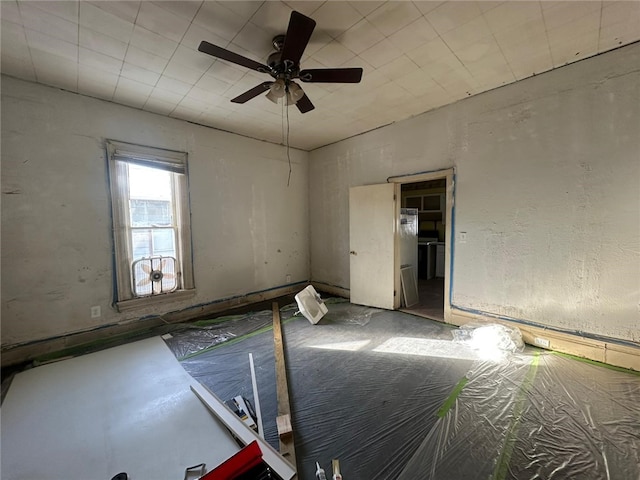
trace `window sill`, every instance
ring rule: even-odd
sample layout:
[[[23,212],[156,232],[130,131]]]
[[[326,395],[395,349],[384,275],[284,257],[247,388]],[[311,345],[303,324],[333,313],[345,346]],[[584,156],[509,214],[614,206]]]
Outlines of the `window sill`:
[[[121,312],[144,308],[159,304],[180,301],[195,296],[197,290],[193,289],[188,290],[181,290],[170,293],[160,295],[124,300],[116,303],[117,310]]]

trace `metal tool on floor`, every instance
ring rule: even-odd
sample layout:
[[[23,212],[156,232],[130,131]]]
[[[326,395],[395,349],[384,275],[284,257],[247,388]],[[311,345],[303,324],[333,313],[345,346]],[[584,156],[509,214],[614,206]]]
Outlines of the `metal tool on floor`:
[[[316,475],[316,479],[319,480],[326,480],[326,477],[324,469],[323,470],[317,461],[316,464],[316,468],[317,466]]]
[[[241,418],[246,425],[258,433],[258,427],[256,423],[256,415],[250,401],[246,398],[239,395],[230,400],[226,401],[225,404],[240,418]]]

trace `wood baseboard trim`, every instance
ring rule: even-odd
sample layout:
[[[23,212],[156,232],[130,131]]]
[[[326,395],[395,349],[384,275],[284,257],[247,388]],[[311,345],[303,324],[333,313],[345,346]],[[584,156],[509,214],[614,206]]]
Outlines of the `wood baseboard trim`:
[[[448,315],[445,315],[445,322],[459,326],[472,323],[484,324],[489,323],[497,323],[512,327],[516,327],[520,330],[525,343],[544,349],[565,353],[607,364],[632,370],[640,371],[640,345],[636,347],[603,340],[584,337],[574,334],[562,332],[516,322],[468,312],[452,307]]]
[[[313,281],[310,282],[317,291],[320,291],[343,298],[350,299],[350,290],[345,288],[320,282]]]
[[[158,317],[147,317],[135,320],[131,320],[104,326],[91,330],[75,332],[62,336],[39,340],[23,344],[2,346],[0,363],[2,367],[28,362],[46,355],[52,355],[73,348],[79,348],[107,339],[112,339],[115,343],[120,336],[125,337],[156,327],[165,323]],[[206,304],[194,306],[178,311],[165,314],[161,316],[167,323],[177,323],[192,320],[206,315],[218,313],[264,301],[298,292],[307,283],[297,283],[260,292],[256,292]]]

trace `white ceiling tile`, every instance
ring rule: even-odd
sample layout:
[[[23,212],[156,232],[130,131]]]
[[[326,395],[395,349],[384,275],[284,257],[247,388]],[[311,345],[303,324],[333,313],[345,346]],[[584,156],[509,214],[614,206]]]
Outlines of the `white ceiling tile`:
[[[127,43],[122,42],[112,37],[102,34],[98,32],[81,27],[79,34],[79,45],[85,48],[96,51],[115,58],[124,59],[127,49]]]
[[[298,1],[284,1],[289,7],[298,12],[310,17],[313,17],[313,14],[325,1],[304,0]]]
[[[274,34],[285,34],[288,26],[292,8],[285,4],[279,1],[265,1],[251,18],[251,22],[263,29]]]
[[[479,8],[483,13],[488,11],[499,6],[504,3],[505,3],[505,0],[500,1],[478,0],[477,0]]]
[[[389,41],[404,53],[411,51],[438,37],[437,33],[424,17],[420,17],[420,18],[398,31],[389,37]]]
[[[314,19],[317,24],[316,28],[320,29],[328,33],[335,38],[343,33],[362,19],[362,15],[353,7],[348,2],[339,2],[327,1],[318,9],[314,13]]]
[[[484,16],[492,31],[497,34],[502,31],[512,29],[519,25],[524,24],[530,21],[538,19],[542,14],[540,4],[545,2],[524,1],[518,2],[506,2],[497,7],[485,12]]]
[[[170,115],[173,117],[178,118],[197,123],[202,112],[199,110],[195,110],[188,108],[184,106],[178,105]]]
[[[145,51],[129,44],[126,55],[124,60],[129,63],[151,71],[157,73],[162,73],[168,63],[168,59]]]
[[[176,42],[180,42],[187,30],[190,24],[190,20],[178,16],[150,2],[146,1],[142,4],[136,20],[136,24],[146,29]]]
[[[199,98],[192,96],[186,95],[181,101],[178,105],[178,107],[185,107],[198,112],[202,113],[208,106],[207,102]]]
[[[376,70],[375,73],[383,75],[390,80],[396,80],[411,73],[419,71],[420,69],[415,63],[406,56],[402,55],[396,59]]]
[[[311,56],[316,52],[333,41],[333,38],[329,34],[318,29],[315,29],[305,50],[304,54],[302,58],[305,59],[306,57]]]
[[[513,73],[518,80],[545,72],[553,68],[553,64],[550,53],[548,51],[537,55],[530,55],[525,57],[521,57],[509,62],[510,67]]]
[[[208,109],[222,102],[226,103],[227,99],[225,98],[214,90],[194,86],[189,92],[185,98],[186,99],[197,101],[204,105],[204,108]]]
[[[202,27],[211,30],[224,39],[230,41],[237,35],[247,21],[245,18],[217,2],[205,2],[196,15],[192,22]]]
[[[100,1],[81,2],[84,3],[88,3],[123,20],[128,23],[134,24],[141,5],[141,1],[124,1],[120,0],[116,1],[110,0]]]
[[[121,41],[128,42],[131,37],[134,27],[133,23],[129,22],[98,7],[92,4],[84,2],[79,2],[80,18],[80,24],[84,27],[104,34],[115,38]]]
[[[106,85],[111,85],[114,91],[118,81],[119,75],[115,73],[111,73],[85,65],[80,64],[78,68],[78,74],[79,82],[82,82],[88,86],[92,83],[102,83]]]
[[[620,23],[636,22],[636,24],[640,23],[640,2],[636,1],[615,1],[617,2],[604,1],[602,4],[602,26],[608,26]]]
[[[185,0],[175,1],[163,0],[152,2],[156,5],[171,12],[176,15],[191,22],[203,3],[203,0]],[[245,2],[237,2],[240,3],[247,3]]]
[[[493,39],[493,35],[488,26],[483,16],[479,16],[469,22],[446,33],[441,35],[441,37],[450,48],[455,51],[460,50],[481,40],[488,38]]]
[[[176,79],[188,84],[193,85],[202,77],[208,68],[193,67],[188,67],[173,59],[169,61],[162,75]]]
[[[210,43],[224,48],[228,45],[229,41],[217,35],[212,31],[198,25],[192,23],[186,33],[181,42],[181,44],[186,46],[189,48],[196,50],[202,41],[206,41]]]
[[[395,82],[404,88],[413,95],[417,96],[424,95],[430,92],[436,85],[429,75],[424,70],[419,69],[399,78]]]
[[[75,61],[46,52],[36,50],[32,52],[32,58],[37,80],[46,84],[66,89],[73,91],[77,91],[78,66]]]
[[[171,58],[177,47],[178,43],[141,27],[136,25],[131,36],[130,44],[133,46],[167,59]]]
[[[625,22],[619,22],[615,24],[607,26],[603,26],[601,29],[599,39],[598,51],[601,52],[640,40],[640,31],[638,28],[638,19],[632,18]]]
[[[233,40],[233,43],[240,46],[245,49],[252,52],[261,58],[266,59],[270,53],[275,50],[272,44],[273,35],[252,23],[247,23]]]
[[[178,93],[156,86],[153,90],[149,96],[149,99],[159,100],[172,103],[176,105],[182,100],[186,93]]]
[[[77,43],[78,39],[78,26],[77,22],[71,22],[63,18],[48,13],[32,5],[31,2],[20,2],[19,7],[24,26],[29,29],[39,32],[46,35],[60,39],[70,43]]]
[[[502,55],[500,48],[492,36],[476,40],[474,43],[460,49],[454,50],[454,54],[459,58],[459,60],[465,64],[471,62],[484,61],[489,57],[498,53]]]
[[[501,49],[509,63],[527,64],[529,57],[547,56],[551,63],[550,50],[547,38],[545,33],[544,36],[537,38],[528,38],[521,43],[511,43],[505,44]]]
[[[28,45],[26,39],[25,31],[22,25],[9,22],[2,18],[0,30],[2,51],[2,55],[7,54],[13,56],[14,58],[29,57],[29,52]]]
[[[206,77],[211,76],[226,83],[231,84],[241,79],[246,74],[246,70],[228,63],[220,61],[215,61],[200,81],[201,81]]]
[[[193,85],[182,81],[165,76],[161,76],[161,77],[156,85],[156,87],[163,90],[167,90],[174,93],[182,96],[186,95]]]
[[[541,15],[539,17],[511,28],[494,33],[497,43],[504,49],[508,49],[510,45],[517,45],[526,42],[539,43],[543,41],[546,48],[548,43],[546,39],[546,25]]]
[[[128,63],[124,61],[121,72],[121,76],[128,79],[137,81],[154,87],[160,77],[160,74],[139,67]]]
[[[168,115],[176,108],[177,104],[155,98],[149,97],[146,101],[143,107],[143,110],[155,113],[162,115]]]
[[[5,74],[31,81],[36,81],[35,72],[32,61],[30,56],[26,58],[24,57],[14,57],[8,54],[3,54],[0,65],[0,69],[4,75]]]
[[[473,62],[466,62],[464,65],[478,83],[484,86],[498,85],[515,81],[515,78],[507,62],[502,53],[498,52],[485,56],[480,60]]]
[[[403,55],[402,51],[395,46],[387,39],[385,39],[372,47],[361,53],[360,56],[377,69],[378,68]]]
[[[6,0],[1,2],[0,3],[0,17],[3,22],[7,21],[12,22],[18,24],[22,24],[22,20],[18,6],[16,0]]]
[[[78,23],[78,1],[72,1],[60,0],[52,1],[29,1],[29,5],[38,8],[51,14],[69,21],[73,23]]]
[[[421,13],[412,2],[405,1],[403,2],[392,2],[387,3],[375,10],[366,17],[374,26],[386,36],[389,36],[410,24],[422,16]]]
[[[115,85],[108,84],[97,81],[86,82],[79,78],[78,81],[78,93],[92,97],[106,100],[111,101],[113,97],[115,90]]]
[[[453,2],[446,2],[434,9],[428,12],[425,16],[430,23],[435,29],[441,35],[474,19],[482,14],[476,2],[468,1],[457,1]]]
[[[231,83],[223,80],[210,74],[204,74],[198,81],[198,82],[194,85],[200,89],[211,92],[215,92],[219,95],[223,95],[231,86]]]
[[[442,1],[420,0],[417,0],[413,2],[423,15],[433,10],[444,3],[446,2]]]
[[[430,62],[425,66],[421,68],[427,72],[434,79],[438,80],[451,75],[461,75],[460,72],[465,72],[469,74],[459,59],[452,54],[448,54]]]
[[[428,66],[433,61],[448,55],[452,54],[450,48],[444,43],[442,39],[438,37],[411,51],[405,54],[421,68]]]
[[[357,0],[348,2],[351,6],[359,12],[362,16],[366,16],[381,6],[386,2],[384,1],[364,1]]]
[[[78,48],[77,44],[67,42],[32,30],[26,29],[25,32],[28,45],[32,52],[35,50],[45,52],[72,60],[77,60],[78,56]]]
[[[581,37],[593,37],[597,39],[600,26],[600,12],[596,11],[566,23],[560,27],[553,29],[547,29],[547,33],[551,47],[559,47],[569,39]]]
[[[552,58],[555,68],[566,64],[571,63],[586,57],[593,51],[597,49],[598,43],[598,32],[596,32],[579,37],[565,38],[555,43],[550,44]]]
[[[555,3],[549,8],[543,9],[543,14],[546,28],[550,30],[561,27],[583,16],[596,12],[600,12],[602,3],[598,1],[572,1],[570,2],[561,2]]]
[[[153,89],[153,87],[131,80],[121,77],[119,80],[113,97],[113,101],[138,108],[142,108]]]
[[[319,62],[326,67],[334,67],[350,60],[355,56],[353,52],[345,47],[336,40],[334,40],[314,54],[312,58]]]
[[[193,50],[182,45],[179,45],[171,59],[171,62],[180,64],[190,68],[201,70],[203,72],[209,69],[215,61],[215,58],[211,56],[195,50]]]
[[[112,73],[119,74],[124,61],[81,47],[80,46],[78,58],[80,64],[83,65]]]
[[[466,70],[463,69],[450,72],[446,75],[436,79],[436,80],[445,91],[454,99],[458,99],[466,97],[476,93],[479,87],[480,87],[474,79],[470,76]]]
[[[367,19],[363,19],[341,35],[337,39],[340,43],[356,54],[358,54],[371,47],[385,38],[383,34],[372,25]]]

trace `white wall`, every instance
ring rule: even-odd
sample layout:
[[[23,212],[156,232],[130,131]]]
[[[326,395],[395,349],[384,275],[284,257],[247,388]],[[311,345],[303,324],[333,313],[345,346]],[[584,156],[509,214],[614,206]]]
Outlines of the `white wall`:
[[[348,187],[385,182],[387,177],[452,167],[456,168],[454,232],[467,232],[467,243],[454,243],[452,304],[458,307],[565,329],[640,342],[640,44],[635,44],[447,106],[442,108],[311,152],[310,172],[311,246],[312,280],[349,288]]]
[[[283,147],[7,77],[2,78],[2,345],[6,346],[76,332],[152,314],[158,314],[284,285],[288,273],[293,283],[309,279],[308,236],[308,153],[292,149],[293,172],[290,185],[287,189],[288,165]],[[106,138],[189,152],[194,267],[197,296],[179,303],[122,314],[112,309],[112,244],[104,143]],[[102,317],[90,319],[90,306],[102,306]]]

